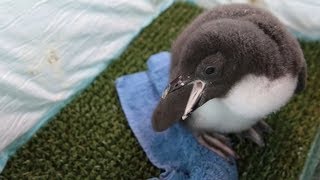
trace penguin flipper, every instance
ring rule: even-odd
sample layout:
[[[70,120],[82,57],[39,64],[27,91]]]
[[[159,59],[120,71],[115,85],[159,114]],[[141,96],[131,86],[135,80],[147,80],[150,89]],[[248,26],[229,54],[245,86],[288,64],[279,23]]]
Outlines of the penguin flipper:
[[[298,75],[298,80],[297,85],[295,91],[296,94],[298,94],[304,90],[306,86],[307,76],[307,72],[306,65],[304,65],[301,69]]]

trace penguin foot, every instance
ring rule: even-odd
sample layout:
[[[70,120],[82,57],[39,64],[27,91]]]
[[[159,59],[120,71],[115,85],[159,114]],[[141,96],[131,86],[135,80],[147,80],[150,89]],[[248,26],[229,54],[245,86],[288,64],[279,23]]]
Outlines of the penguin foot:
[[[230,139],[221,134],[215,133],[207,133],[203,132],[205,133],[200,133],[196,135],[196,137],[199,143],[210,150],[216,153],[217,154],[230,162],[231,162],[231,159],[229,159],[230,156],[236,159],[239,159],[239,157],[235,152],[228,144],[230,144]]]
[[[253,127],[251,128],[250,129],[246,131],[241,133],[240,135],[240,139],[242,137],[250,140],[257,144],[258,146],[263,147],[265,146],[265,144],[261,134]]]
[[[262,120],[258,122],[258,123],[248,130],[240,134],[240,138],[242,137],[250,140],[257,144],[258,146],[263,147],[265,146],[265,143],[263,138],[263,134],[266,133],[268,134],[272,132],[273,131],[272,128],[264,121]]]
[[[262,120],[258,122],[254,127],[256,130],[262,133],[268,133],[268,134],[273,132],[273,129],[264,121]]]

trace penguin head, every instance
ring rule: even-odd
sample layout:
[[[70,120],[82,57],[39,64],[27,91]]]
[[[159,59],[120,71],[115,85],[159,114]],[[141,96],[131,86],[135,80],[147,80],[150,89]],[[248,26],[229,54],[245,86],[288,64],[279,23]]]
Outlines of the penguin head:
[[[247,74],[264,75],[270,79],[274,79],[282,75],[289,73],[296,74],[302,65],[297,65],[303,58],[301,50],[296,40],[287,33],[279,22],[268,14],[266,17],[262,16],[254,16],[253,19],[245,19],[225,18],[213,20],[206,20],[206,14],[197,19],[183,31],[172,46],[172,62],[170,76],[171,81],[164,92],[158,105],[153,114],[152,123],[154,131],[162,131],[171,126],[174,122],[185,119],[198,107],[210,100],[216,98],[223,98],[237,82]]]

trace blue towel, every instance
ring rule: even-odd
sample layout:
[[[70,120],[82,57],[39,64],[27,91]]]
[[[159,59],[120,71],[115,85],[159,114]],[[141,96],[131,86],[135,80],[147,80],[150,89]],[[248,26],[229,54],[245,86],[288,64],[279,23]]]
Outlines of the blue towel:
[[[154,132],[151,125],[151,120],[152,114],[160,98],[161,94],[168,82],[170,59],[170,53],[166,52],[161,52],[150,57],[147,63],[148,71],[133,74],[120,77],[116,81],[116,86],[121,105],[131,128],[150,161],[157,167],[166,171],[161,174],[159,178],[151,178],[154,179],[177,180],[187,179],[202,180],[208,179],[213,180],[231,180],[238,179],[238,173],[235,165],[232,165],[219,156],[198,144],[196,140],[191,133],[178,123],[163,132]]]

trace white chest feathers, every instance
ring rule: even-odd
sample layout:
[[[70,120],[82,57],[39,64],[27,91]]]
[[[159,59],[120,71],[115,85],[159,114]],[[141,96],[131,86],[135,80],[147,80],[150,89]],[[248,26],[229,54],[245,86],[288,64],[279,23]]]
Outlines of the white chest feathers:
[[[198,129],[204,129],[213,130],[219,132],[239,132],[249,128],[262,118],[273,112],[278,110],[287,103],[294,93],[297,83],[297,78],[290,75],[284,76],[278,79],[270,81],[269,79],[264,76],[256,76],[250,74],[241,79],[242,80],[234,85],[224,98],[217,98],[210,100],[194,111],[191,116],[189,122],[192,127]]]

